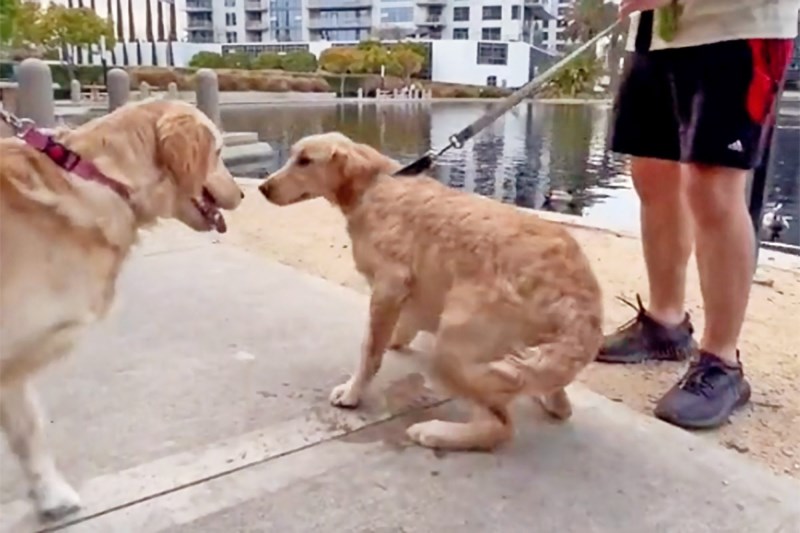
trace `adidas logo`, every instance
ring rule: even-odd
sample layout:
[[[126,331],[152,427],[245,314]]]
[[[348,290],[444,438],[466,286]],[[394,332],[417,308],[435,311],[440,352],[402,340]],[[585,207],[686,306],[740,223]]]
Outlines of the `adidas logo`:
[[[740,140],[736,140],[727,146],[728,149],[734,151],[739,152],[743,152],[744,150],[743,146]]]

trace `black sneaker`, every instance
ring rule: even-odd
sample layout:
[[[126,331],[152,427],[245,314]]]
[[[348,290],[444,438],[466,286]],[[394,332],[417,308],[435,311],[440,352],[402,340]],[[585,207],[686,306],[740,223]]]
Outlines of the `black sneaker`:
[[[747,403],[751,395],[751,387],[744,377],[743,369],[737,355],[737,365],[730,365],[715,355],[701,350],[696,360],[692,362],[683,378],[662,397],[655,409],[655,417],[677,426],[687,429],[708,429],[717,427],[727,422],[733,411]]]
[[[666,327],[647,314],[639,295],[636,295],[637,306],[624,299],[620,299],[637,311],[637,316],[619,328],[615,333],[606,336],[604,342],[596,359],[598,362],[630,364],[653,360],[668,361],[684,361],[697,352],[697,343],[692,337],[694,330],[687,313],[682,323],[674,327]]]

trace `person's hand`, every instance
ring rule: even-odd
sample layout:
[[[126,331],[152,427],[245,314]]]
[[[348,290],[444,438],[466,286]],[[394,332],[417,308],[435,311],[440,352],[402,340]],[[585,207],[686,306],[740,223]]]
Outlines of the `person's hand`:
[[[670,4],[673,0],[621,0],[619,10],[619,14],[620,18],[624,18],[637,11],[653,10]]]

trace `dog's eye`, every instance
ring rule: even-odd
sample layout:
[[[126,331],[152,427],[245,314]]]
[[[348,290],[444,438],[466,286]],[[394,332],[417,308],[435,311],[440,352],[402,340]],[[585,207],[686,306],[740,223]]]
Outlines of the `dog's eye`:
[[[306,156],[300,156],[297,158],[296,163],[299,166],[306,166],[310,164],[311,163],[311,159]]]

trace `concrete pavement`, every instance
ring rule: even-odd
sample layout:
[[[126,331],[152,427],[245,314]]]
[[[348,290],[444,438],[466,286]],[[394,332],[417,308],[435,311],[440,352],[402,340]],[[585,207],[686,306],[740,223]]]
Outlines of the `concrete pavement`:
[[[760,532],[800,532],[800,482],[773,474],[736,454],[632,411],[576,385],[571,389],[576,414],[566,425],[547,421],[531,402],[520,401],[515,413],[519,425],[515,441],[493,454],[437,453],[408,445],[402,430],[412,421],[439,416],[464,416],[464,408],[429,390],[415,358],[390,355],[362,409],[344,412],[327,405],[328,390],[343,380],[356,363],[364,323],[366,300],[345,289],[214,242],[212,236],[194,234],[172,224],[147,237],[122,276],[118,310],[88,335],[78,352],[43,375],[39,388],[49,415],[48,436],[66,475],[83,495],[84,511],[54,528],[72,532],[503,532]],[[42,530],[32,516],[18,468],[4,446],[1,450],[0,533]]]

